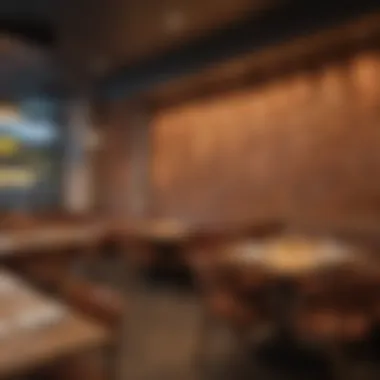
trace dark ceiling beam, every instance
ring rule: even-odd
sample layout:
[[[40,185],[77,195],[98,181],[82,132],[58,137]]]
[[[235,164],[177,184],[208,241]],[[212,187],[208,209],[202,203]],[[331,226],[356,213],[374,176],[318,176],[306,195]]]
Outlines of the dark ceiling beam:
[[[153,59],[122,67],[111,75],[100,81],[94,89],[97,94],[106,99],[125,98],[133,97],[142,93],[159,84],[210,66],[215,63],[250,52],[255,52],[267,47],[282,43],[297,37],[315,32],[355,18],[372,11],[380,9],[380,0],[342,1],[310,1],[298,0],[259,15],[253,13],[245,20],[221,31],[215,33],[209,37],[165,53]]]
[[[51,48],[55,47],[56,41],[56,34],[52,23],[50,23],[45,20],[34,18],[29,18],[24,15],[6,15],[0,14],[0,34],[9,35],[17,38],[23,41],[32,43],[34,45],[38,45],[45,48]]]
[[[316,71],[320,72],[320,67],[328,64],[337,65],[352,58],[361,53],[380,49],[380,12],[375,12],[336,28],[329,28],[312,36],[297,38],[287,43],[257,52],[240,56],[236,59],[231,59],[191,75],[159,85],[140,97],[153,108],[173,107],[182,103],[232,92],[247,89],[266,83],[280,80],[297,72],[311,73]]]

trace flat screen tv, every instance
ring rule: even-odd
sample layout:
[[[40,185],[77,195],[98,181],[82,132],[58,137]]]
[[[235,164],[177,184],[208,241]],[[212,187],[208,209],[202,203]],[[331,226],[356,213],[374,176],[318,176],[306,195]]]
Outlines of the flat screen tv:
[[[16,210],[28,212],[36,210],[55,208],[59,205],[62,179],[63,157],[63,138],[61,130],[53,118],[46,114],[35,117],[29,113],[24,111],[22,107],[11,110],[0,107],[0,210]]]

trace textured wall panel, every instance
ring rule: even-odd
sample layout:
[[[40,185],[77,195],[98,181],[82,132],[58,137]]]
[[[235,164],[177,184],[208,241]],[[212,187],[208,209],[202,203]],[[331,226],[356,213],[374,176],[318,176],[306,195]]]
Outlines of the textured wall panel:
[[[380,219],[380,213],[380,107],[380,57],[374,53],[364,53],[352,59],[338,64],[330,64],[313,71],[297,73],[280,81],[244,92],[230,94],[161,111],[153,120],[153,149],[152,172],[154,212],[160,216],[175,216],[195,221],[211,221],[276,216],[299,219],[327,218],[333,216],[339,218]]]

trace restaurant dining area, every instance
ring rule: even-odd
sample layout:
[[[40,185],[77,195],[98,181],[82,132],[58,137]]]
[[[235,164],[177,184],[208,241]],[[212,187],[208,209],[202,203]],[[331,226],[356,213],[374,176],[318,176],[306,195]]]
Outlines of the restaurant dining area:
[[[14,0],[0,5],[0,380],[376,380],[380,379],[380,108],[380,3],[374,0],[350,1],[242,0],[66,0]]]

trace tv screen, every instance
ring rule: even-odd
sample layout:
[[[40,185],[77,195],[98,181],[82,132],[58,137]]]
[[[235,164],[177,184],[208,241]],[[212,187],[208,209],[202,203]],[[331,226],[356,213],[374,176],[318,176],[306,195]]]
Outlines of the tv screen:
[[[0,106],[0,209],[30,211],[37,209],[54,207],[59,204],[62,175],[63,151],[63,138],[60,127],[54,122],[54,118],[45,113],[36,117],[21,107],[16,110],[2,112]]]

